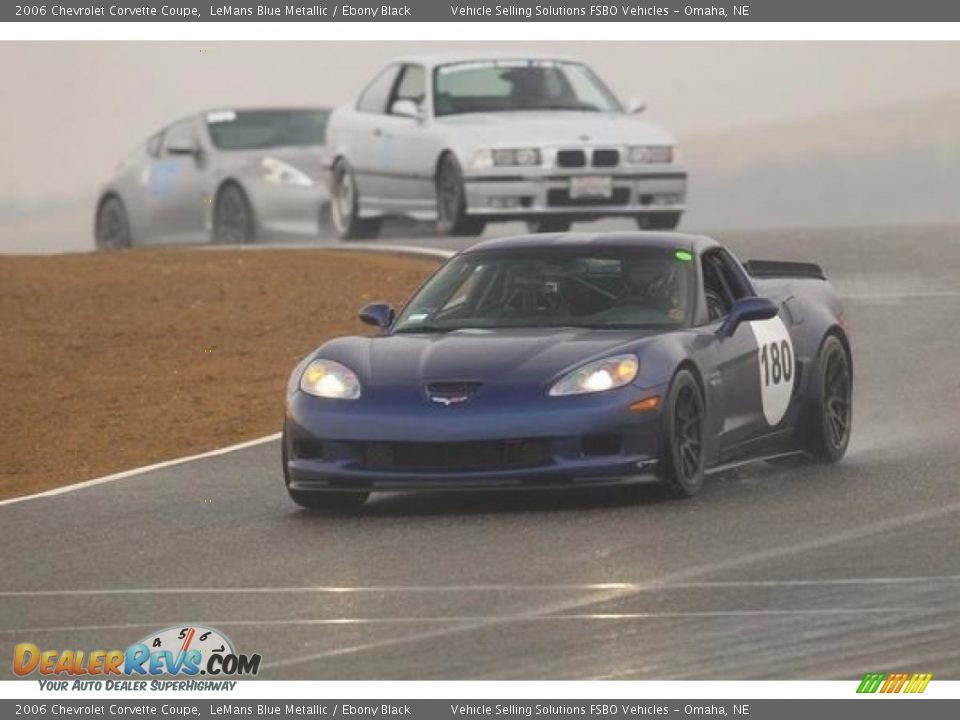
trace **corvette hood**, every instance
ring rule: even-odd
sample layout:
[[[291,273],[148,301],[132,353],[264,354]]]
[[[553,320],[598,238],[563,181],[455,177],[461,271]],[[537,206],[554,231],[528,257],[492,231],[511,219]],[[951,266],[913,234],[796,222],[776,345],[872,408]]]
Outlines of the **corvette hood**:
[[[620,145],[643,144],[675,144],[673,136],[657,126],[641,120],[636,116],[623,113],[608,113],[565,111],[514,111],[491,113],[473,113],[442,118],[439,123],[451,129],[470,132],[483,142],[493,147],[548,146],[578,146],[586,144]]]
[[[473,381],[489,383],[547,382],[564,371],[588,361],[621,352],[635,351],[643,342],[644,330],[597,330],[573,328],[549,329],[462,330],[443,334],[403,334],[372,338],[344,338],[327,344],[321,349],[320,356],[345,363],[360,374],[362,382],[375,386],[418,384],[441,381]],[[646,330],[646,337],[656,333]]]

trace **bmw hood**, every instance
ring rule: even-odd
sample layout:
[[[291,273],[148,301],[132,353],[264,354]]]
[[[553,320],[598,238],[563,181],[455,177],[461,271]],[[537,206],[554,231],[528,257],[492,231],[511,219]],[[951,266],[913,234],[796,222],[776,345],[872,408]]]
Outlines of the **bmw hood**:
[[[570,328],[525,329],[462,330],[441,334],[405,334],[368,338],[342,338],[323,345],[315,356],[338,361],[352,368],[366,386],[393,386],[448,381],[467,381],[489,383],[516,383],[547,382],[566,371],[586,362],[622,352],[636,352],[643,343],[643,330],[601,330]],[[646,331],[647,336],[654,335],[656,331]]]
[[[631,114],[566,111],[515,111],[492,113],[473,113],[442,118],[439,122],[453,130],[470,131],[482,142],[492,147],[509,147],[578,146],[586,144],[623,145],[673,145],[676,141],[672,134]]]

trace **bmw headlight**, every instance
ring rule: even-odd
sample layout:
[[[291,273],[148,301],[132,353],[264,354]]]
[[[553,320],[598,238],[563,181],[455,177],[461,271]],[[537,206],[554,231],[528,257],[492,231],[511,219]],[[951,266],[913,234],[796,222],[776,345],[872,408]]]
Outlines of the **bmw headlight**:
[[[300,389],[304,392],[319,397],[337,399],[355,399],[360,397],[361,391],[359,380],[354,372],[342,364],[330,360],[318,359],[309,363],[302,373],[300,380]]]
[[[600,392],[624,386],[635,380],[639,370],[639,361],[634,354],[625,354],[607,358],[589,363],[569,373],[554,384],[549,391],[549,396],[561,396]]]
[[[644,146],[631,146],[628,150],[629,163],[637,165],[646,164],[669,164],[673,162],[674,158],[674,147],[670,146],[658,146],[646,145]]]
[[[473,159],[473,167],[482,168],[509,166],[531,167],[542,165],[542,160],[540,150],[536,148],[501,148],[499,149],[484,149],[477,152]]]
[[[290,164],[272,157],[264,157],[261,162],[261,169],[263,173],[263,179],[273,184],[282,185],[290,185],[300,187],[311,187],[314,183],[312,179],[305,173]]]

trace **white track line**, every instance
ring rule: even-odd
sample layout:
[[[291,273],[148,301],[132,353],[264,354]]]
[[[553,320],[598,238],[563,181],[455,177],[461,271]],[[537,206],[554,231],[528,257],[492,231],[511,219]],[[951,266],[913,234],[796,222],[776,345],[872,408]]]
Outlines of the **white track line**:
[[[562,613],[546,615],[517,614],[465,616],[426,616],[327,618],[290,618],[263,620],[250,619],[240,620],[218,620],[204,621],[206,625],[217,627],[258,627],[356,625],[445,625],[489,624],[510,623],[580,621],[609,621],[772,616],[880,615],[884,614],[929,615],[960,613],[960,608],[952,606],[930,607],[899,606],[895,607],[770,609],[738,610],[666,611],[611,613]],[[1,629],[0,635],[25,635],[48,632],[96,632],[176,626],[183,622],[157,620],[153,622],[124,623],[96,625],[37,627],[18,629]]]
[[[221,455],[277,440],[280,436],[280,432],[270,435],[195,455],[178,458],[124,471],[93,479],[29,495],[12,498],[0,501],[0,506],[5,506],[40,498],[52,497],[147,473],[152,471]]]
[[[164,468],[225,454],[279,439],[280,432],[248,441],[198,454],[174,459],[146,466],[131,469],[33,494],[0,500],[0,507],[11,505],[31,500],[51,497],[92,487],[140,475]],[[361,246],[315,246],[299,247],[295,249],[318,250],[381,252],[446,259],[455,255],[455,251],[434,248],[396,245],[370,244]],[[222,250],[243,248],[261,250],[294,249],[294,248],[263,246],[212,246],[198,249],[209,249]]]
[[[836,586],[945,584],[960,583],[960,576],[913,576],[905,577],[843,578],[767,580],[738,580],[666,583],[648,582],[616,582],[594,583],[538,584],[417,585],[411,586],[291,586],[269,587],[219,587],[213,588],[193,587],[129,588],[0,591],[0,598],[29,598],[89,596],[183,595],[334,594],[445,594],[480,592],[593,592],[607,590],[626,590],[638,593],[650,591],[704,589],[823,587]]]

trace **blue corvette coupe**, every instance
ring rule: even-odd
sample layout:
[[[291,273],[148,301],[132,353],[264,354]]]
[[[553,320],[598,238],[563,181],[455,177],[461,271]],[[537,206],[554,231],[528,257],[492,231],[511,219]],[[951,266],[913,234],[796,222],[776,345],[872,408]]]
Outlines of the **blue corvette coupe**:
[[[288,383],[282,444],[283,470],[289,494],[296,503],[313,509],[346,510],[361,505],[372,491],[439,489],[518,489],[610,485],[654,478],[679,497],[697,494],[705,475],[743,462],[802,454],[827,464],[842,458],[851,433],[852,358],[841,305],[818,265],[773,261],[741,262],[710,238],[672,233],[536,235],[482,242],[448,260],[398,313],[384,303],[362,309],[360,319],[380,329],[373,337],[343,337],[326,342],[298,365]]]

